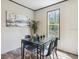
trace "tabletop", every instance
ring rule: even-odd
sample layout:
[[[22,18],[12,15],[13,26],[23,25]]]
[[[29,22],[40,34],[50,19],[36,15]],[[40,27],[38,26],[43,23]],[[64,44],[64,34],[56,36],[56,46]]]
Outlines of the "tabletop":
[[[54,41],[54,38],[50,39],[46,38],[39,41],[37,41],[31,40],[32,41],[27,41],[27,39],[22,39],[22,42],[25,43],[27,42],[40,45],[46,44],[48,42]]]

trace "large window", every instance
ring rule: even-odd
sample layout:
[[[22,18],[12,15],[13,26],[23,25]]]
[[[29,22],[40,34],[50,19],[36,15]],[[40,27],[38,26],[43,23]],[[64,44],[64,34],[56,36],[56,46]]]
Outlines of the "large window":
[[[49,11],[48,14],[48,35],[51,35],[55,37],[59,37],[59,27],[60,15],[60,10],[58,8],[57,10]]]

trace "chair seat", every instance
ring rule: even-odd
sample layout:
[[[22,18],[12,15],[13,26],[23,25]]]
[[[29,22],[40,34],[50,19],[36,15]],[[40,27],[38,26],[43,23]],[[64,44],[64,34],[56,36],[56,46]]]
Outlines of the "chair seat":
[[[38,48],[38,54],[40,54],[40,50],[41,48],[41,55],[42,55],[46,56],[48,51],[48,48],[46,47],[44,47],[44,51],[43,51],[43,47],[39,48],[41,47]],[[37,48],[32,51],[36,51],[37,53]],[[44,52],[44,55],[43,53]]]
[[[26,45],[25,48],[28,48],[29,46],[30,45]]]
[[[37,48],[36,45],[26,45],[25,48],[30,51],[33,52],[37,52]]]
[[[44,52],[44,56],[46,56],[48,52],[48,49],[45,49]],[[43,53],[42,54],[43,56]]]

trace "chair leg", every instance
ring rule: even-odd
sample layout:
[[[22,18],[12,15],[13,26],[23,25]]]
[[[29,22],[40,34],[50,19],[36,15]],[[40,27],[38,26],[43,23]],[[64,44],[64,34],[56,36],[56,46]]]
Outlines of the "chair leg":
[[[51,59],[51,55],[48,57]]]
[[[54,50],[53,52],[53,59],[54,59]]]
[[[57,48],[55,48],[55,54],[57,59],[58,59],[57,50]]]

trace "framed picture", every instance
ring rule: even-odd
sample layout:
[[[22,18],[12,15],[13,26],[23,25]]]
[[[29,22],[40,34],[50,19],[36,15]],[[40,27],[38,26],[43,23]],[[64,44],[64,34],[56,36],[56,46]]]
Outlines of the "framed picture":
[[[53,35],[53,37],[60,37],[60,9],[57,9],[55,10],[50,11],[47,13],[48,17],[48,35]]]
[[[6,11],[6,26],[9,27],[11,26],[16,27],[14,26],[19,27],[25,27],[29,25],[29,19],[24,15],[17,15],[13,12],[9,11]]]

